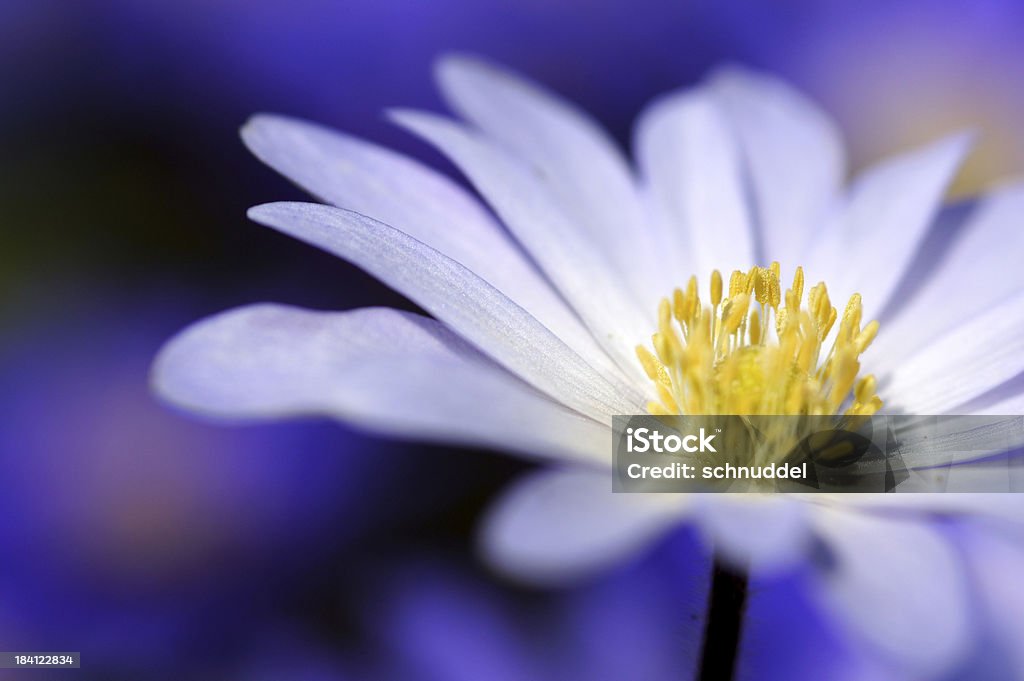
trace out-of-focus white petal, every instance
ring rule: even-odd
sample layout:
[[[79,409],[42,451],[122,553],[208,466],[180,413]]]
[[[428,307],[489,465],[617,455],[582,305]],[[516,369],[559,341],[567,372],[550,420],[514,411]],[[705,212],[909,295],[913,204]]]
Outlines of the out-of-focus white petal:
[[[545,457],[566,457],[594,461],[608,445],[609,429],[548,399],[501,368],[439,322],[419,315],[381,308],[329,313],[262,303],[232,310],[193,324],[164,346],[154,366],[153,381],[158,392],[171,402],[219,417],[258,418],[304,414],[326,414],[371,430],[396,436],[488,446]]]
[[[935,519],[945,515],[970,516],[981,519],[996,520],[1016,527],[1018,532],[1024,531],[1024,495],[1005,493],[967,493],[945,494],[918,493],[897,495],[881,493],[863,494],[842,494],[830,496],[828,500],[831,505],[846,506],[868,513],[890,513],[908,518]]]
[[[747,270],[756,260],[755,241],[744,189],[738,148],[717,104],[706,90],[696,89],[670,95],[653,102],[642,114],[637,125],[636,136],[637,155],[642,174],[660,204],[676,236],[668,246],[688,255],[684,261],[690,271],[678,272],[676,285],[683,284],[690,273],[697,274],[702,285],[706,285],[707,277],[715,267],[727,273],[734,269]]]
[[[728,67],[714,73],[709,83],[737,136],[747,169],[763,246],[763,261],[780,260],[785,270],[796,266],[830,206],[839,198],[845,163],[841,137],[835,125],[823,111],[800,93],[778,78],[735,67]]]
[[[407,157],[356,138],[310,123],[280,116],[260,115],[253,117],[242,130],[242,138],[253,153],[270,166],[315,195],[335,205],[373,218],[409,235],[467,267],[526,310],[599,369],[615,371],[613,366],[580,322],[506,232],[471,194],[444,176]]]
[[[967,576],[949,542],[927,523],[890,516],[883,517],[823,507],[814,516],[818,530],[832,556],[821,569],[820,596],[824,606],[830,609],[845,628],[900,667],[907,678],[936,678],[962,660],[969,651],[973,636]]]
[[[890,380],[883,383],[882,392],[895,408],[910,414],[940,414],[945,413],[999,385],[1024,370],[1024,292],[1020,292],[971,318],[908,358],[892,371]]]
[[[655,327],[653,305],[644,310],[625,290],[606,257],[560,208],[537,172],[471,130],[456,122],[425,113],[404,111],[391,114],[397,122],[435,145],[462,170],[487,200],[592,332],[597,341],[625,372],[643,386],[648,384],[635,354],[635,346],[648,340]],[[646,267],[646,263],[634,263],[638,267]]]
[[[438,82],[446,100],[457,113],[537,170],[537,181],[542,183],[576,230],[599,249],[615,269],[621,284],[632,290],[641,304],[653,304],[652,268],[643,265],[658,255],[658,248],[644,218],[640,200],[629,168],[621,152],[603,129],[585,113],[562,98],[503,68],[464,56],[450,56],[439,61],[436,71]]]
[[[974,576],[973,582],[982,602],[988,633],[1008,657],[1015,670],[1014,678],[1024,678],[1024,618],[1020,617],[1024,609],[1024,581],[1020,578],[1024,570],[1024,546],[1018,537],[1007,537],[994,529],[973,522],[963,534],[961,538],[964,555]]]
[[[720,557],[740,568],[764,574],[775,573],[786,569],[805,558],[813,540],[812,529],[807,517],[808,505],[777,496],[705,494],[697,496],[694,506],[694,514],[703,532]]]
[[[914,258],[939,207],[947,186],[969,148],[970,136],[957,135],[926,147],[882,162],[864,172],[855,182],[845,203],[817,243],[813,245],[806,263],[814,277],[826,279],[837,300],[843,300],[854,292],[862,293],[865,319],[872,319],[881,312]]]
[[[960,324],[974,311],[984,311],[1013,293],[1024,289],[1024,269],[1020,265],[1020,255],[1024,250],[1024,231],[1021,227],[1021,217],[1024,213],[1024,184],[1016,184],[995,191],[982,199],[950,238],[952,242],[944,253],[929,263],[929,277],[912,298],[900,307],[893,318],[883,323],[882,330],[872,349],[873,365],[881,373],[894,368],[944,332]]]
[[[593,573],[627,557],[652,542],[685,513],[687,496],[673,495],[612,493],[611,477],[606,470],[575,469],[540,472],[525,478],[509,489],[491,510],[482,527],[482,548],[485,558],[500,571],[525,580],[547,583],[566,581]]]
[[[632,413],[642,402],[642,398],[600,374],[539,322],[465,267],[426,245],[393,228],[356,213],[328,206],[300,203],[277,203],[255,207],[248,212],[252,219],[319,247],[354,263],[408,297],[514,373],[549,395],[582,413],[604,421],[610,413]]]

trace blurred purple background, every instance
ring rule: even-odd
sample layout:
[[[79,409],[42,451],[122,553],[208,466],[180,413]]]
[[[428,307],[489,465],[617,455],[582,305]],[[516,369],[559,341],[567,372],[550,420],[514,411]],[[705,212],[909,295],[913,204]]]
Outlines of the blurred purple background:
[[[4,0],[0,5],[0,478],[0,650],[80,649],[88,662],[78,678],[477,679],[487,670],[508,669],[505,678],[538,678],[621,678],[622,659],[601,643],[616,630],[652,631],[649,678],[680,678],[696,646],[685,619],[700,602],[703,574],[672,578],[661,592],[634,590],[687,564],[670,556],[699,550],[685,532],[624,571],[567,592],[524,590],[490,576],[471,559],[474,520],[494,491],[526,467],[501,456],[390,443],[323,422],[228,427],[198,422],[154,403],[147,392],[147,366],[160,343],[188,321],[230,306],[264,299],[335,310],[370,304],[409,305],[368,277],[335,259],[245,221],[248,205],[302,195],[247,155],[236,130],[253,111],[276,111],[318,120],[446,166],[420,144],[388,125],[379,112],[391,105],[441,108],[429,76],[433,57],[450,50],[475,52],[521,70],[584,105],[626,145],[632,119],[643,104],[662,91],[691,83],[724,59],[778,72],[819,99],[843,123],[855,165],[964,126],[982,131],[981,148],[958,179],[958,192],[971,192],[1024,168],[1024,6],[1014,2],[701,2],[521,0],[517,2],[265,0]],[[559,656],[544,647],[538,629],[561,643]]]

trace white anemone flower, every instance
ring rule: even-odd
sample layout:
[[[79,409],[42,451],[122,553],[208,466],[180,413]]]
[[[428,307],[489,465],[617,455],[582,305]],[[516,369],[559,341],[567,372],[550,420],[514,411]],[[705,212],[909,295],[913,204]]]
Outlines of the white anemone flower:
[[[718,71],[700,85],[658,98],[640,116],[634,139],[635,169],[596,122],[570,104],[517,76],[471,59],[452,56],[436,70],[444,96],[462,121],[422,112],[394,111],[392,120],[432,144],[456,164],[488,207],[462,185],[416,161],[355,138],[298,120],[259,114],[242,129],[243,140],[258,157],[326,203],[272,203],[250,209],[250,218],[350,261],[415,302],[433,318],[384,308],[322,313],[273,303],[247,306],[198,322],[167,343],[154,366],[155,388],[168,401],[205,414],[234,418],[271,418],[320,413],[387,436],[501,449],[552,463],[519,482],[498,502],[481,529],[483,553],[503,573],[551,582],[606,567],[653,542],[679,522],[696,522],[720,556],[768,576],[811,565],[813,588],[824,610],[868,649],[916,675],[932,675],[967,660],[981,630],[1019,644],[1024,633],[1020,618],[998,613],[1002,592],[985,575],[1011,573],[1024,518],[1016,495],[754,495],[612,494],[611,415],[666,411],[705,413],[826,413],[840,408],[916,414],[1019,413],[1024,405],[1024,267],[1024,188],[1008,185],[963,208],[943,208],[942,197],[971,143],[963,134],[884,160],[845,185],[844,149],[832,121],[804,97],[773,77],[733,68]],[[754,352],[753,367],[733,366],[744,391],[718,390],[716,368],[739,355],[718,352],[701,326],[732,332],[736,347]],[[778,353],[804,368],[795,388],[760,358]],[[984,527],[984,539],[950,540],[949,523]],[[987,547],[998,561],[963,554],[963,546]],[[801,358],[790,342],[810,344],[814,359]]]

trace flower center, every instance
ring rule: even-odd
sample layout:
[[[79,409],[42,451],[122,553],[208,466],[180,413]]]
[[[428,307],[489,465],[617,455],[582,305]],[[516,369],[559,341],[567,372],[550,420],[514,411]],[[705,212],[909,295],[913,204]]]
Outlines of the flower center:
[[[753,267],[749,272],[733,271],[729,280],[728,297],[723,298],[723,280],[719,270],[711,273],[709,306],[700,299],[696,277],[691,277],[685,291],[676,288],[671,299],[662,299],[658,311],[658,330],[652,337],[653,353],[641,345],[635,350],[644,369],[655,385],[659,399],[648,404],[651,415],[839,415],[872,415],[882,407],[873,374],[858,379],[859,357],[876,337],[879,324],[875,320],[862,327],[862,305],[859,293],[850,298],[840,319],[830,300],[824,281],[811,288],[804,302],[804,273],[797,266],[791,287],[782,294],[779,263],[774,261],[770,267]],[[828,352],[823,354],[824,345],[838,318],[839,326]]]

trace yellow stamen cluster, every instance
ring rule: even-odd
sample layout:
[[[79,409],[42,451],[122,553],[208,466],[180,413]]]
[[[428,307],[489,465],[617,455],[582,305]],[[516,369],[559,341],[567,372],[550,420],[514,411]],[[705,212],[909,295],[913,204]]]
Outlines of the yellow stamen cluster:
[[[810,288],[804,305],[804,273],[798,266],[790,288],[782,293],[779,262],[768,267],[753,267],[747,272],[733,271],[728,281],[728,297],[723,297],[723,280],[719,271],[712,272],[709,306],[700,299],[696,277],[691,277],[685,290],[675,289],[671,300],[663,298],[658,309],[658,331],[652,336],[653,353],[642,345],[635,349],[644,369],[654,383],[659,399],[648,404],[649,411],[656,415],[837,415],[844,406],[847,415],[872,415],[882,406],[872,374],[859,379],[860,357],[879,331],[877,320],[862,327],[862,305],[859,293],[852,296],[841,315],[832,304],[824,282]],[[823,344],[838,320],[839,326],[833,344],[823,356]]]

